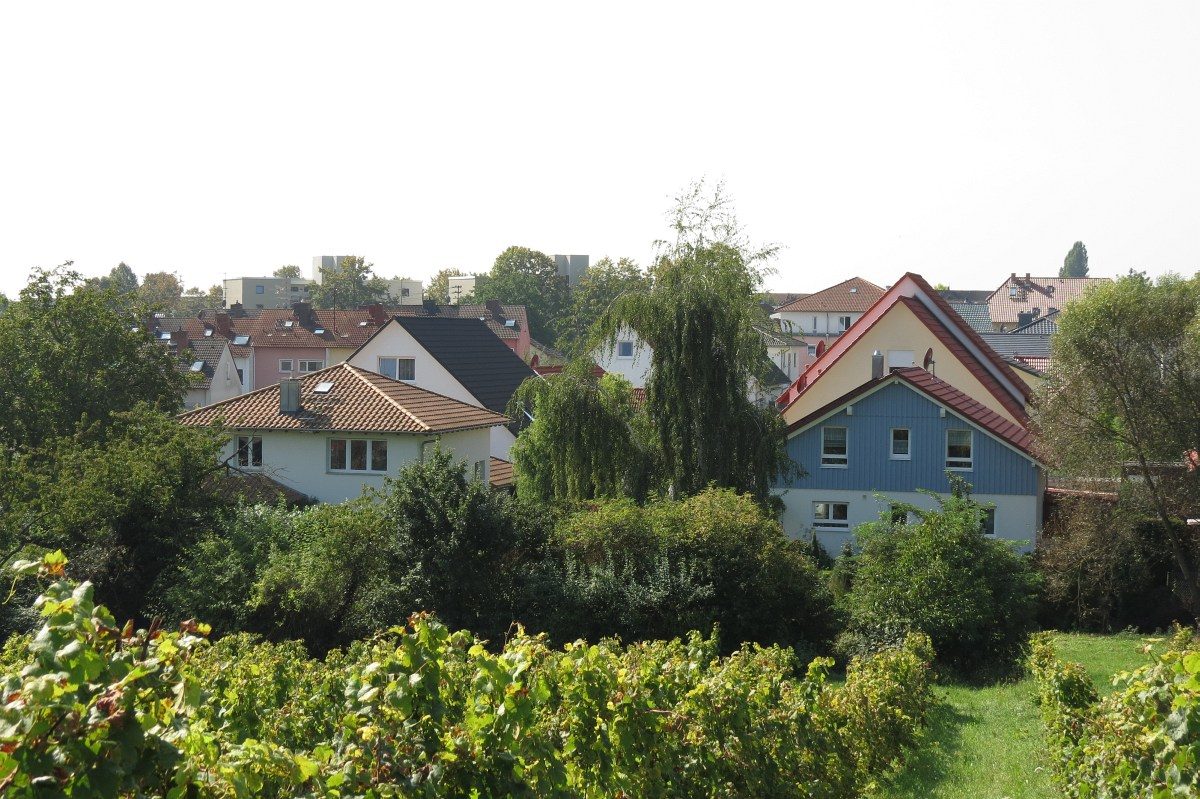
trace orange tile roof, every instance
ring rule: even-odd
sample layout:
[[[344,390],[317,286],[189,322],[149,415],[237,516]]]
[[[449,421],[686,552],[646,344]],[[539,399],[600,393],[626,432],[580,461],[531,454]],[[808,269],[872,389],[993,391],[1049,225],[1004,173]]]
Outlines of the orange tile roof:
[[[777,312],[864,312],[885,293],[885,289],[860,278],[855,277],[810,295],[802,297],[776,309]]]
[[[993,324],[1016,324],[1019,320],[1019,313],[1032,311],[1036,308],[1042,316],[1054,309],[1061,310],[1071,301],[1080,297],[1090,288],[1100,283],[1109,282],[1109,278],[1082,278],[1036,277],[1011,275],[987,300]],[[1014,296],[1009,289],[1016,289]]]
[[[489,476],[489,483],[492,487],[499,488],[512,486],[515,482],[515,478],[514,467],[512,463],[495,457],[490,457]]]
[[[241,396],[181,414],[178,418],[182,423],[195,426],[217,425],[231,429],[260,430],[335,431],[358,433],[434,433],[491,427],[511,423],[507,417],[367,370],[341,363],[300,377],[300,412],[283,414],[280,410],[280,385],[276,384]],[[321,383],[332,383],[331,390],[326,393],[315,393]]]

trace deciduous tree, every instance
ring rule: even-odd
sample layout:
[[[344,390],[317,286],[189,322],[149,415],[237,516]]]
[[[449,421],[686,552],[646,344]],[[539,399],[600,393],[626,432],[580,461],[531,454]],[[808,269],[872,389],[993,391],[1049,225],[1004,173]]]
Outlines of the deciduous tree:
[[[460,269],[451,267],[439,270],[431,279],[425,293],[425,298],[440,304],[450,304],[451,298],[449,287],[449,278],[463,276],[467,274]],[[459,302],[468,300],[469,296],[457,298]]]
[[[173,313],[179,305],[183,290],[183,286],[176,274],[168,272],[154,272],[145,275],[138,290],[141,300],[152,312]]]
[[[566,279],[558,275],[554,260],[542,252],[513,245],[497,256],[488,278],[476,284],[475,299],[478,303],[494,299],[507,304],[524,305],[527,311],[531,335],[544,343],[554,344],[554,323],[565,311],[569,298]]]
[[[364,256],[343,256],[336,265],[322,270],[321,281],[310,288],[310,296],[315,307],[350,309],[366,304],[383,301],[387,298],[388,282],[374,275],[373,264],[366,262]]]
[[[1076,241],[1065,258],[1063,266],[1060,270],[1059,277],[1088,277],[1088,257],[1086,247],[1082,241]]]
[[[608,258],[603,258],[589,268],[571,292],[569,309],[558,321],[558,346],[577,356],[585,355],[590,331],[596,322],[620,295],[649,290],[649,278],[632,259],[622,258],[615,262]]]

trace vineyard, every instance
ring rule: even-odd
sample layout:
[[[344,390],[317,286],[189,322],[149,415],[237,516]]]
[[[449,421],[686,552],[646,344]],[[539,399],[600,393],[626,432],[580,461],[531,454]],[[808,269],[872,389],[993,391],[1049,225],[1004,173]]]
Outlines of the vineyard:
[[[1191,631],[1181,630],[1168,642],[1165,651],[1137,670],[1119,673],[1114,680],[1116,691],[1102,698],[1081,664],[1059,661],[1048,634],[1035,635],[1030,663],[1037,686],[1053,771],[1064,797],[1192,797],[1200,793],[1200,653]]]
[[[722,658],[713,636],[621,645],[614,641],[551,648],[543,638],[517,630],[497,652],[466,632],[452,632],[427,615],[414,615],[405,626],[314,660],[296,643],[267,644],[242,634],[209,643],[206,625],[190,620],[171,630],[157,621],[144,631],[120,626],[103,606],[94,603],[91,585],[65,579],[65,558],[58,554],[19,567],[46,583],[36,605],[43,623],[35,635],[11,638],[2,655],[4,704],[0,714],[0,792],[7,796],[320,797],[853,797],[868,791],[914,747],[931,705],[929,666],[933,653],[926,638],[911,634],[902,646],[851,662],[841,683],[826,679],[833,661],[819,657],[802,670],[790,650],[750,645]]]

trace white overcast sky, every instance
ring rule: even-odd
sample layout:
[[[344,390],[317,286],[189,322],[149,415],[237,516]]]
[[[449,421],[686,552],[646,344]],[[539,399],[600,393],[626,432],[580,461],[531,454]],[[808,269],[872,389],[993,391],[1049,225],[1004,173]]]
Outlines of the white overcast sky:
[[[0,290],[13,296],[32,267],[70,260],[85,274],[104,274],[122,259],[139,272],[175,270],[187,285],[209,286],[225,276],[264,274],[287,262],[307,267],[316,254],[364,253],[382,274],[424,278],[445,265],[483,272],[506,245],[647,261],[673,196],[695,178],[723,179],[751,236],[784,245],[769,288],[811,292],[853,275],[888,284],[909,269],[957,288],[994,288],[1012,271],[1055,274],[1072,242],[1087,243],[1093,274],[1195,272],[1200,261],[1200,2],[827,2],[802,3],[193,3],[4,3],[0,14]]]

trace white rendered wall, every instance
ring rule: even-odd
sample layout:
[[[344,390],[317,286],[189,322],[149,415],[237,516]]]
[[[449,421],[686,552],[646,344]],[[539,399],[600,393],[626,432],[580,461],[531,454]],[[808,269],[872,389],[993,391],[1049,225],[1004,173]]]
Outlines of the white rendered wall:
[[[629,357],[620,357],[615,343],[611,352],[607,347],[595,353],[594,357],[598,365],[607,372],[621,375],[636,388],[644,388],[650,371],[652,351],[632,330],[622,329],[615,338],[615,342],[626,341],[633,342],[633,354]]]
[[[844,502],[848,504],[847,512],[849,527],[845,530],[817,530],[817,538],[833,557],[840,553],[845,541],[853,542],[853,530],[860,524],[877,521],[880,513],[892,502],[904,503],[923,508],[934,508],[938,505],[933,498],[923,493],[905,492],[877,496],[869,492],[840,490],[800,489],[789,489],[775,492],[784,501],[784,511],[780,520],[788,537],[807,539],[813,530],[812,502]],[[994,504],[996,537],[1021,543],[1020,550],[1026,552],[1031,551],[1041,524],[1041,505],[1037,496],[1027,495],[997,495],[973,494],[971,498],[983,505]]]
[[[403,328],[392,319],[347,362],[352,365],[374,372],[379,372],[379,357],[414,358],[414,380],[406,381],[420,388],[454,398],[477,407],[482,407],[479,401],[444,367]]]
[[[395,477],[402,467],[420,459],[422,442],[440,438],[442,449],[451,451],[456,460],[465,460],[468,478],[472,476],[475,462],[483,460],[486,483],[490,450],[490,438],[488,428],[444,434],[440,436],[345,434],[270,431],[259,433],[263,440],[263,468],[246,471],[258,471],[287,486],[322,502],[335,503],[360,496],[365,488],[383,489],[385,475]],[[350,472],[334,472],[327,469],[328,440],[332,438],[349,438],[382,439],[388,442],[388,473]],[[234,432],[225,447],[222,457],[230,457],[236,450],[238,435],[252,434]]]

